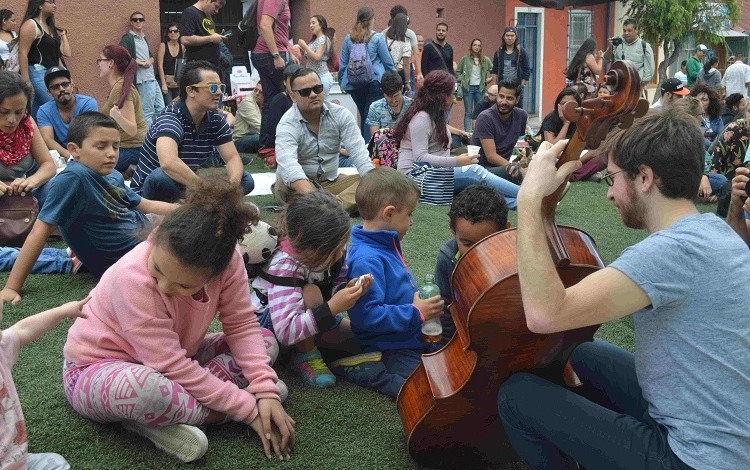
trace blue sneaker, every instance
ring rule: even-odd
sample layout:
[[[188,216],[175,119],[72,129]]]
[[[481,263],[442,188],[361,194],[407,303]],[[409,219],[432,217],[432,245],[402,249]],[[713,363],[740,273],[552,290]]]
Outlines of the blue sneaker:
[[[307,353],[296,352],[293,356],[289,366],[291,370],[301,376],[309,385],[319,388],[326,388],[334,386],[336,382],[336,378],[324,362],[318,349],[319,348],[315,348]]]

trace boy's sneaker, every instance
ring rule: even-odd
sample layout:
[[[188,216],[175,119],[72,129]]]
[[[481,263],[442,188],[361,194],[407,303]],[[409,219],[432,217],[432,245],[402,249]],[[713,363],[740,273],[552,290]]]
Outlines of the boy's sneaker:
[[[276,361],[279,355],[279,347],[278,342],[273,332],[265,328],[261,328],[262,335],[266,351],[269,357],[269,365],[273,365]]]
[[[71,273],[72,274],[77,274],[80,272],[84,272],[86,271],[84,266],[82,262],[77,258],[74,254],[71,258],[73,262]]]
[[[373,375],[373,368],[383,368],[382,361],[382,354],[379,352],[371,352],[342,358],[331,363],[330,368],[336,375],[341,376],[350,381],[359,384],[361,379],[365,380]]]
[[[208,448],[208,441],[206,435],[197,427],[184,424],[177,424],[150,428],[134,421],[123,421],[122,426],[127,430],[144,437],[154,443],[157,448],[185,463],[191,462],[200,459],[206,452]]]
[[[320,351],[316,348],[306,353],[296,352],[293,356],[289,366],[291,370],[295,372],[303,378],[309,385],[319,388],[327,388],[335,385],[336,379],[321,357]]]

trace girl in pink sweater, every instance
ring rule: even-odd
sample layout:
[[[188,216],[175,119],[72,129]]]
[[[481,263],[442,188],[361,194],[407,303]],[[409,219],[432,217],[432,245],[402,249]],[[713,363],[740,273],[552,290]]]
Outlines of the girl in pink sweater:
[[[67,399],[73,408],[84,417],[99,422],[121,422],[125,428],[149,439],[159,448],[185,462],[201,458],[207,449],[207,438],[197,426],[229,420],[245,422],[260,436],[266,455],[270,458],[272,450],[279,458],[288,458],[294,439],[294,422],[285,412],[280,401],[276,374],[270,366],[259,324],[250,302],[247,274],[237,244],[258,214],[243,203],[240,189],[219,178],[199,182],[189,190],[185,203],[165,218],[150,236],[106,271],[83,310],[88,318],[78,319],[70,329],[64,351],[64,382]],[[206,334],[217,313],[223,333]]]

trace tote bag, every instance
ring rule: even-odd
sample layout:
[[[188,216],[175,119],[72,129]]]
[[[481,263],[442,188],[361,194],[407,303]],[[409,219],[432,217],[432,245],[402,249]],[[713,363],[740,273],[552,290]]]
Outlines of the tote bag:
[[[451,205],[454,191],[454,168],[450,167],[434,167],[429,164],[420,162],[414,162],[412,168],[406,175],[416,182],[420,189],[420,194],[419,201],[431,205]]]

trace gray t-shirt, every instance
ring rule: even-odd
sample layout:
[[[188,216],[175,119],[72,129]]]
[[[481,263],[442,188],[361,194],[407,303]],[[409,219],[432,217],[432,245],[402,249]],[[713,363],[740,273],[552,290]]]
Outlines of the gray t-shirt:
[[[725,222],[711,213],[685,216],[667,229],[652,234],[641,242],[627,249],[611,266],[624,273],[645,291],[652,305],[633,314],[636,374],[651,416],[667,429],[670,448],[684,462],[694,468],[737,469],[750,467],[750,289],[750,250]]]

